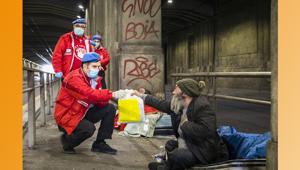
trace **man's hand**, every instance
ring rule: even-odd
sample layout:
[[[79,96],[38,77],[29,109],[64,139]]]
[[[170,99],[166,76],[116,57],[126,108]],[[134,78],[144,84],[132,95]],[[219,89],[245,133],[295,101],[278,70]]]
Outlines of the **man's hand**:
[[[94,48],[96,46],[95,42],[91,40],[90,39],[90,43]]]
[[[111,100],[116,103],[118,103],[118,100],[116,92],[112,92],[112,99]]]
[[[187,116],[183,121],[182,119],[182,125],[183,123],[188,121],[188,120]]]
[[[130,90],[126,89],[124,90],[120,90],[113,92],[113,97],[120,99],[127,98],[128,98],[133,95],[131,94],[135,91],[134,90]]]
[[[62,72],[57,72],[59,73],[55,73],[55,77],[60,78],[62,78],[63,74]]]
[[[125,97],[126,95],[126,91],[124,90],[119,90],[112,93],[112,94],[114,98],[121,99]]]
[[[136,90],[134,90],[134,92],[130,95],[134,96],[133,95],[140,97],[144,96],[145,95],[141,93]]]
[[[114,98],[118,98],[118,96],[117,92],[112,92],[112,97]]]

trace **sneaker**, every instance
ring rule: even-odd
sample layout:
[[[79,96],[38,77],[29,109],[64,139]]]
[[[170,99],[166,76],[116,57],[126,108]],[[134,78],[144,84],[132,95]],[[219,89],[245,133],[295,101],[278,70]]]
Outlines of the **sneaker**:
[[[69,147],[67,148],[63,147],[63,153],[68,154],[76,154],[76,150],[75,152],[74,148]]]
[[[67,154],[75,154],[76,152],[74,149],[74,148],[68,146],[67,142],[65,140],[65,134],[63,134],[60,138],[60,140],[63,146],[63,152]]]
[[[107,144],[105,143],[107,142],[95,143],[95,141],[91,149],[92,152],[98,152],[105,153],[109,154],[116,155],[117,151],[117,150],[112,148]]]

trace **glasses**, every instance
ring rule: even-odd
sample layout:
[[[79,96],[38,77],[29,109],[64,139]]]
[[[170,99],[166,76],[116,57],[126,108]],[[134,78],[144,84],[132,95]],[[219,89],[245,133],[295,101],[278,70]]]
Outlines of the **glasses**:
[[[86,25],[82,24],[76,24],[74,25],[75,27],[86,28]]]
[[[98,40],[94,40],[95,43],[100,43],[100,41]]]

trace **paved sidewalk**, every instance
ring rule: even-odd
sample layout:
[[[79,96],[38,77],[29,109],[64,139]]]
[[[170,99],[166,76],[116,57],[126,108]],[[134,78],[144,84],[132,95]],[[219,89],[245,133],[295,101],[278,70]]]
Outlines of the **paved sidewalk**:
[[[91,152],[90,150],[92,143],[96,136],[96,132],[93,137],[84,142],[76,148],[77,154],[73,155],[63,154],[59,138],[61,133],[58,130],[52,119],[48,122],[46,127],[39,127],[37,130],[37,144],[34,150],[29,150],[27,147],[25,138],[23,150],[23,166],[25,170],[112,170],[147,169],[147,163],[153,160],[152,155],[159,152],[159,146],[163,145],[170,137],[139,138],[134,138],[119,136],[118,131],[114,131],[113,139],[107,141],[110,145],[118,150],[118,154],[113,156],[113,155],[104,154]]]

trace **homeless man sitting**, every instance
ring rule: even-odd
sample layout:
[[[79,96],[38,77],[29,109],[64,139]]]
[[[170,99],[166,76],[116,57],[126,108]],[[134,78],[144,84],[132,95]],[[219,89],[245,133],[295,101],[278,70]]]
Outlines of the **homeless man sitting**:
[[[88,138],[91,137],[96,129],[94,124],[101,120],[101,124],[98,132],[97,137],[92,146],[92,151],[112,154],[116,154],[117,151],[106,144],[105,139],[111,139],[113,131],[114,118],[116,110],[114,105],[110,104],[108,100],[112,99],[113,93],[107,89],[101,89],[101,77],[98,76],[99,68],[101,67],[99,54],[92,52],[90,53],[86,53],[81,60],[82,64],[80,68],[73,71],[68,74],[63,81],[62,86],[59,92],[56,103],[54,112],[54,116],[59,128],[64,133],[61,137],[61,141],[64,153],[75,153],[74,147],[78,146],[81,143]]]
[[[216,128],[216,117],[214,112],[211,108],[207,99],[200,94],[205,85],[204,81],[197,82],[192,79],[183,79],[176,82],[176,86],[173,92],[173,96],[171,101],[159,100],[150,95],[142,94],[135,90],[134,94],[143,98],[145,104],[149,105],[161,111],[171,115],[172,124],[177,140],[168,140],[165,147],[167,154],[167,161],[162,163],[153,162],[148,164],[149,170],[160,169],[167,169],[176,170],[188,168],[200,163],[201,165],[222,161],[228,159],[228,152],[227,148],[217,133]]]

